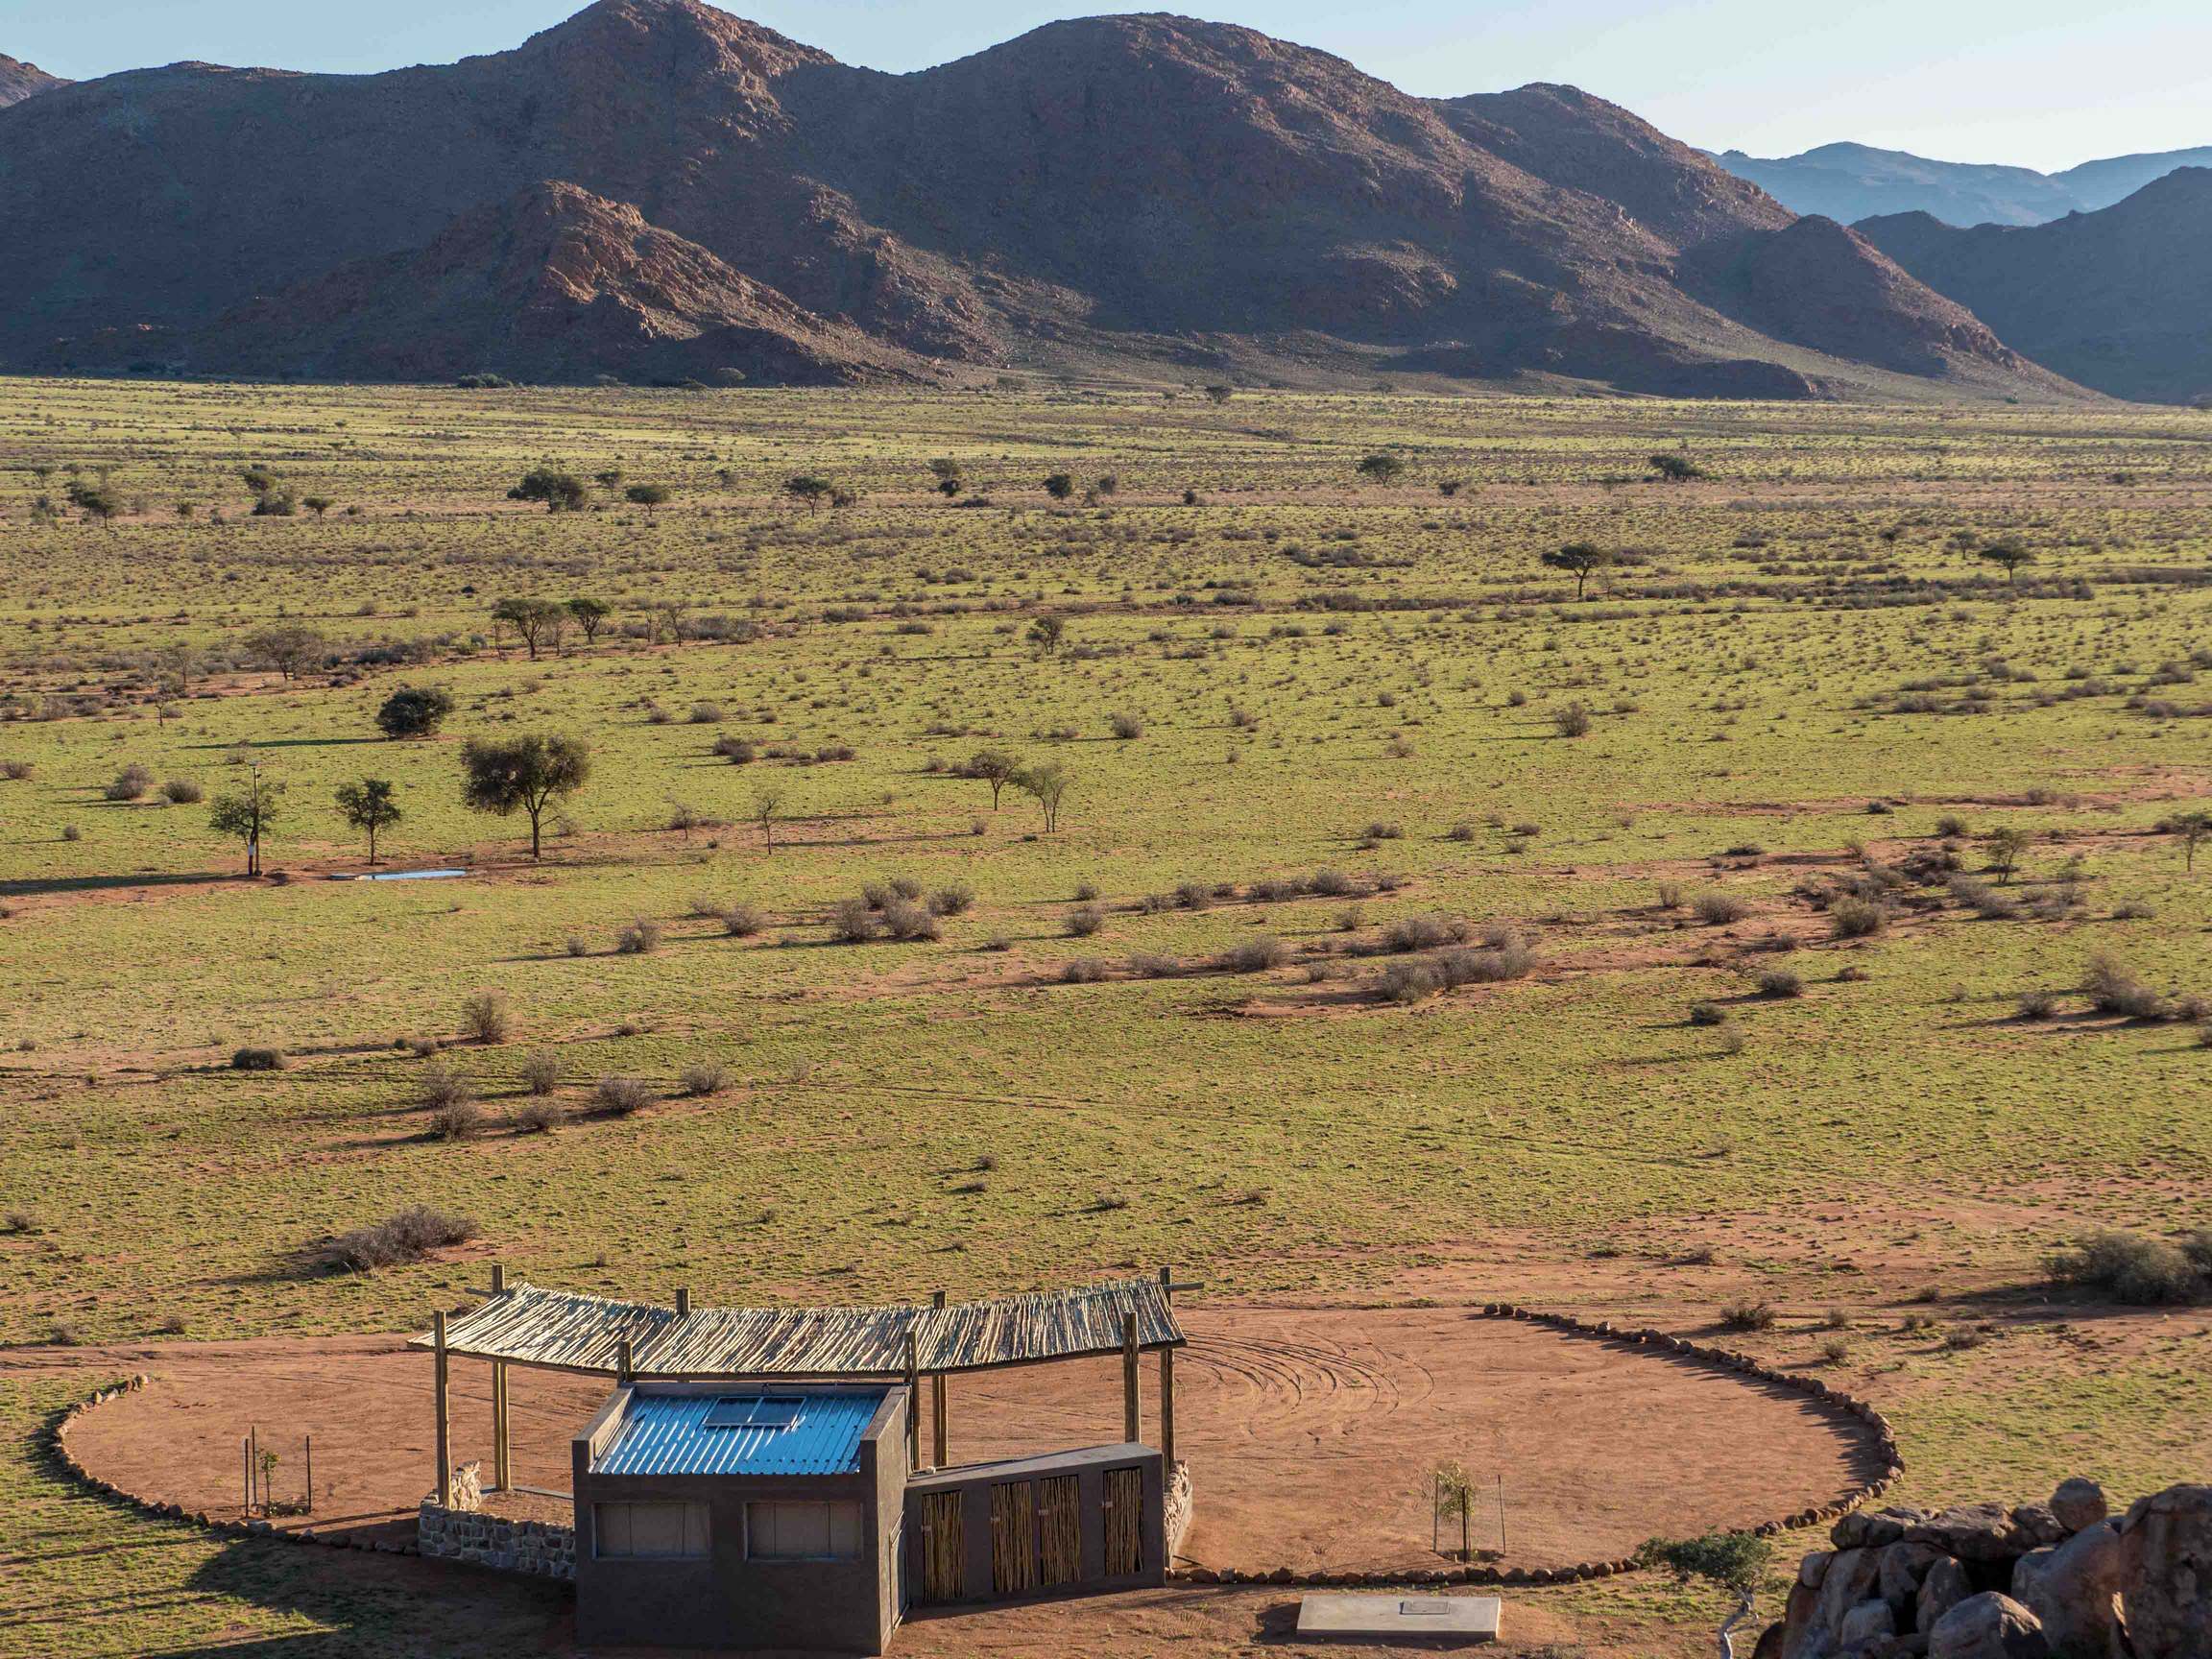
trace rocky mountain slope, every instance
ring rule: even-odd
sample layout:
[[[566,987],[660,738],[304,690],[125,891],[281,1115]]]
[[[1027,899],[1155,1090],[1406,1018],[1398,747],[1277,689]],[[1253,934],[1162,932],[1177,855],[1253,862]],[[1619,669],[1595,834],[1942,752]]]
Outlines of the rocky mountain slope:
[[[1759,158],[1732,149],[1716,157],[1724,169],[1756,184],[1796,213],[1825,215],[1849,224],[1870,217],[1922,211],[1952,226],[2033,225],[2109,206],[2180,167],[2212,165],[2212,147],[2104,158],[2051,175],[2017,166],[1954,163],[1852,143],[1836,143],[1781,158]]]
[[[2179,403],[2212,397],[2212,325],[2207,322],[2206,282],[2212,268],[2212,169],[2189,168],[2166,176],[2111,207],[2036,227],[1956,228],[1923,213],[1875,218],[1858,228],[1917,278],[1970,308],[2013,345],[2075,381],[2125,397]]]
[[[443,66],[351,78],[180,64],[50,90],[0,113],[0,223],[36,228],[0,265],[0,366],[411,377],[491,370],[538,378],[960,379],[999,365],[1327,382],[1390,372],[1535,381],[1585,380],[1659,393],[1803,397],[1853,391],[2079,396],[1839,225],[1805,220],[1616,107],[1559,86],[1437,102],[1412,98],[1335,59],[1242,29],[1151,13],[1057,23],[960,61],[904,77],[859,69],[692,0],[603,0],[515,50]]]
[[[5,54],[0,54],[0,108],[12,106],[45,90],[68,84],[66,81],[47,73],[34,64],[17,60]]]

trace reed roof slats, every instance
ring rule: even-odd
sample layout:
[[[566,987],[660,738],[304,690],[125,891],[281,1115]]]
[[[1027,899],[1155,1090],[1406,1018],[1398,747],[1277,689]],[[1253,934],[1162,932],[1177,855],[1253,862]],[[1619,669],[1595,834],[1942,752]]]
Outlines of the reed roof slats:
[[[1140,1348],[1154,1349],[1185,1343],[1166,1290],[1156,1279],[1138,1279],[934,1308],[926,1305],[767,1309],[694,1308],[686,1316],[666,1306],[625,1302],[517,1284],[447,1322],[446,1348],[453,1356],[613,1376],[623,1340],[631,1344],[633,1375],[640,1377],[902,1377],[906,1369],[906,1334],[914,1334],[921,1372],[955,1372],[1120,1352],[1125,1316],[1136,1315]],[[424,1334],[410,1345],[428,1349],[434,1340]]]

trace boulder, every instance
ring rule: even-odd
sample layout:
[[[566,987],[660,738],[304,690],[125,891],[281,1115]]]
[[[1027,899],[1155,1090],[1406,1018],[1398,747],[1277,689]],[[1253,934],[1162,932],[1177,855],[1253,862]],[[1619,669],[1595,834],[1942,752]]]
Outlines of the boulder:
[[[1827,1551],[1814,1551],[1806,1555],[1801,1562],[1796,1581],[1807,1588],[1817,1589],[1823,1580],[1833,1555]]]
[[[1839,1651],[1852,1651],[1866,1648],[1878,1642],[1885,1642],[1898,1633],[1894,1610],[1887,1600],[1877,1599],[1862,1602],[1848,1611],[1839,1626]]]
[[[1923,1511],[1895,1507],[1887,1507],[1880,1510],[1855,1510],[1842,1516],[1831,1529],[1831,1540],[1840,1549],[1886,1546],[1907,1536],[1908,1528],[1927,1518]]]
[[[1933,1545],[1943,1553],[1967,1561],[1995,1562],[2022,1555],[2034,1544],[2017,1526],[2005,1504],[1990,1502],[1957,1506],[1906,1527],[1904,1535],[1911,1541]]]
[[[2127,1648],[2118,1617],[2117,1599],[2122,1587],[2122,1551],[2120,1535],[2108,1521],[2080,1530],[2063,1544],[2037,1550],[2020,1559],[2013,1572],[2012,1596],[2037,1616],[2056,1659],[2125,1659]]]
[[[2082,1478],[2074,1478],[2061,1482],[2049,1502],[2048,1508],[2070,1534],[2107,1519],[2109,1506],[2105,1493],[2096,1481]]]
[[[1767,1625],[1762,1633],[1753,1648],[1751,1659],[1783,1659],[1787,1629],[1786,1623],[1778,1621]]]
[[[1931,1545],[1901,1540],[1880,1551],[1879,1594],[1900,1614],[1900,1628],[1912,1627],[1911,1614],[1921,1583],[1934,1564],[1944,1557]]]
[[[2121,1540],[2121,1588],[2128,1629],[2139,1659],[2203,1659],[2212,1654],[2212,1485],[2183,1484],[2136,1501],[2118,1527]]]
[[[1942,1617],[1972,1595],[1973,1591],[1962,1567],[1957,1560],[1947,1556],[1939,1556],[1927,1572],[1917,1594],[1915,1627],[1919,1632],[1929,1633]]]
[[[1928,1659],[2050,1659],[2050,1650],[2038,1621],[2031,1611],[2006,1595],[1988,1592],[1967,1598],[1938,1619],[1928,1633]]]
[[[2014,1508],[2009,1514],[2017,1532],[2034,1548],[2060,1544],[2077,1529],[2060,1523],[2053,1510],[2043,1504],[2026,1504]]]

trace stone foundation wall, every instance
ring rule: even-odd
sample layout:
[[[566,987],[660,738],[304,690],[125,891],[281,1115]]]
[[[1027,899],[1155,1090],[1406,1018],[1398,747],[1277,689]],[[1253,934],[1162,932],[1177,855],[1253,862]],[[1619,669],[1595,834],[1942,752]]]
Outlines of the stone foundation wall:
[[[1188,1461],[1177,1460],[1167,1472],[1165,1501],[1165,1551],[1171,1563],[1179,1550],[1191,1523],[1193,1511],[1193,1496],[1191,1479]]]
[[[573,1527],[543,1522],[509,1519],[476,1510],[442,1507],[432,1499],[424,1499],[419,1512],[417,1551],[424,1557],[458,1561],[507,1572],[573,1581],[575,1574],[575,1535]]]

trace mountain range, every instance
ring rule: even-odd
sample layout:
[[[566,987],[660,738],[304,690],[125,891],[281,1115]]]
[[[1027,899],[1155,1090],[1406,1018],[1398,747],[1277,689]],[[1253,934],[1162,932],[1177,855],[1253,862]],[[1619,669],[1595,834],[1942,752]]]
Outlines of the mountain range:
[[[70,84],[31,64],[0,53],[0,108],[5,108],[20,102],[37,93]]]
[[[0,223],[20,228],[0,272],[0,367],[426,379],[487,370],[536,380],[968,383],[1006,367],[1150,377],[1358,384],[1380,373],[1684,395],[2081,397],[1838,222],[1803,217],[1624,110],[1563,85],[1440,100],[1414,98],[1332,57],[1239,28],[1154,13],[1057,22],[967,59],[905,76],[861,69],[692,0],[601,0],[513,51],[358,78],[184,63],[43,88],[0,111]]]
[[[2009,343],[2063,375],[2119,396],[2151,401],[2196,402],[2212,391],[2212,169],[2192,167],[2168,174],[2109,207],[2032,227],[1984,226],[1960,229],[1924,212],[1873,218],[1857,227],[1866,238],[1925,282],[1968,307]]]
[[[2212,146],[2094,160],[2052,175],[2018,166],[1954,163],[1854,143],[1834,143],[1783,158],[1758,158],[1733,149],[1715,157],[1732,174],[1755,183],[1795,213],[1824,215],[1849,224],[1870,217],[1920,212],[1955,226],[2042,224],[2075,212],[2090,212],[2108,207],[2180,168],[2212,166]]]

